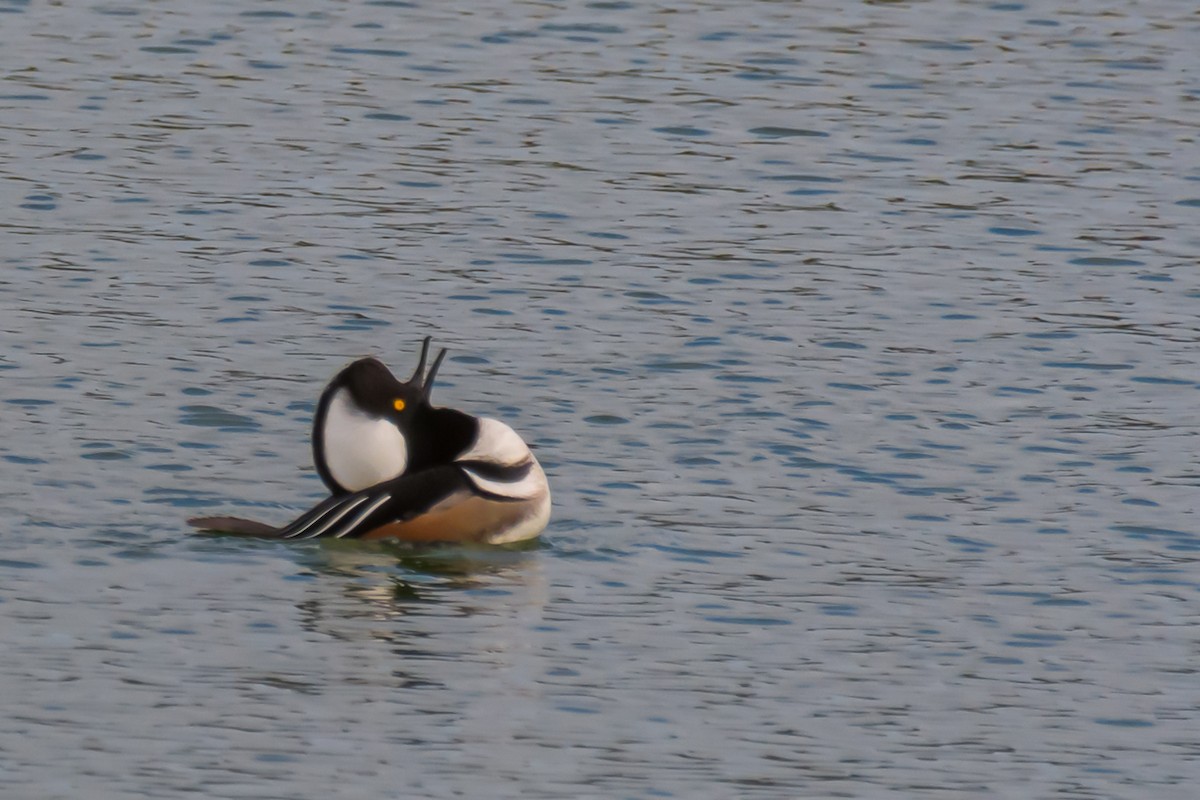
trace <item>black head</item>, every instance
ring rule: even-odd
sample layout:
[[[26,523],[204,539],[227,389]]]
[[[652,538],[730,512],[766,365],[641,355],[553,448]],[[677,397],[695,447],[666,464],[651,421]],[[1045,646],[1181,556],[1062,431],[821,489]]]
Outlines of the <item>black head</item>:
[[[426,373],[431,336],[424,339],[418,366],[408,381],[400,381],[376,358],[363,358],[347,366],[331,381],[322,394],[314,421],[313,447],[318,473],[333,492],[339,493],[351,488],[336,479],[331,461],[344,465],[354,463],[362,464],[359,474],[394,474],[398,466],[404,474],[434,464],[447,462],[463,449],[474,433],[474,419],[460,412],[432,407],[430,397],[437,372],[447,351],[442,349]],[[346,418],[341,412],[330,415],[331,405],[343,409],[347,398],[355,411],[350,417],[389,421],[404,438],[393,451],[389,446],[382,453],[358,438],[374,427],[341,424]],[[350,436],[339,434],[326,439],[327,422],[333,425],[329,430],[351,431]],[[400,450],[404,455],[392,458],[386,454]],[[336,396],[344,397],[340,405],[332,403]]]
[[[340,372],[326,389],[323,398],[342,388],[347,389],[356,407],[362,412],[374,417],[391,419],[402,427],[422,410],[430,407],[430,395],[437,372],[446,353],[446,348],[440,351],[427,374],[425,370],[431,338],[427,336],[424,340],[418,366],[409,380],[403,382],[394,377],[385,365],[375,358],[364,358],[354,362]]]

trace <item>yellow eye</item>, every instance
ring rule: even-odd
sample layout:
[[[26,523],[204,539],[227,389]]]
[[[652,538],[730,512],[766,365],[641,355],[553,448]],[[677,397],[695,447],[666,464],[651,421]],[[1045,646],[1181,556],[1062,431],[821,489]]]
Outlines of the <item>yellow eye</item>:
[[[407,405],[403,399],[395,399],[393,405],[396,411],[403,411]]]

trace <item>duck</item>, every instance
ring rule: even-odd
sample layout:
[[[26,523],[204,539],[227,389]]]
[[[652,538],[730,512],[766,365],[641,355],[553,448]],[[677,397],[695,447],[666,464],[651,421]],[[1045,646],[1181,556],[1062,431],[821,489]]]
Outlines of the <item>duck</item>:
[[[321,393],[314,416],[312,438],[314,465],[330,496],[283,527],[234,517],[200,517],[188,521],[201,530],[291,540],[324,539],[390,540],[417,543],[466,543],[509,544],[538,537],[549,521],[551,506],[549,485],[541,465],[521,436],[503,421],[431,404],[433,384],[447,351],[443,348],[425,372],[432,336],[424,339],[417,368],[407,381],[398,380],[382,362],[372,357],[358,359],[338,372]]]

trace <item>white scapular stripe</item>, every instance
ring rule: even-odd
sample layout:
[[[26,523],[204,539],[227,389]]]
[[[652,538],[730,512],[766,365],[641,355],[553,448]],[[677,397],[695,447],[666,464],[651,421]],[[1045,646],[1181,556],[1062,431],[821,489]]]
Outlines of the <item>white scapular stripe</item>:
[[[368,518],[372,513],[392,498],[389,494],[385,494],[369,506],[363,511],[339,533],[335,534],[335,538],[342,538],[356,529],[358,525]]]
[[[360,491],[403,474],[407,466],[407,449],[404,437],[397,426],[389,420],[370,416],[359,411],[352,402],[347,389],[341,388],[336,391],[328,407],[321,434],[326,465],[336,482],[351,492]]]
[[[329,518],[321,517],[311,521],[307,526],[291,533],[286,534],[284,538],[314,538],[319,536],[345,516],[368,499],[364,496],[349,501],[340,511]],[[324,520],[324,524],[314,530],[311,527]]]

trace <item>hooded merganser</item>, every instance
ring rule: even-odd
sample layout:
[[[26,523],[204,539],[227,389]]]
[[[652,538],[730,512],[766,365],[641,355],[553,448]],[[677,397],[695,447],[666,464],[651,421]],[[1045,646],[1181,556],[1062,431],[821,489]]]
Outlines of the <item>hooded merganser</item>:
[[[426,375],[425,368],[431,337],[425,337],[417,370],[407,382],[398,381],[382,363],[372,357],[358,360],[340,371],[323,391],[314,418],[313,447],[316,469],[332,495],[282,529],[238,518],[212,517],[189,520],[196,528],[286,539],[334,538],[389,539],[418,542],[440,541],[510,543],[539,535],[549,519],[551,500],[544,472],[526,444],[509,426],[495,419],[475,417],[454,409],[433,407],[429,400],[435,378],[447,350],[442,349]]]

